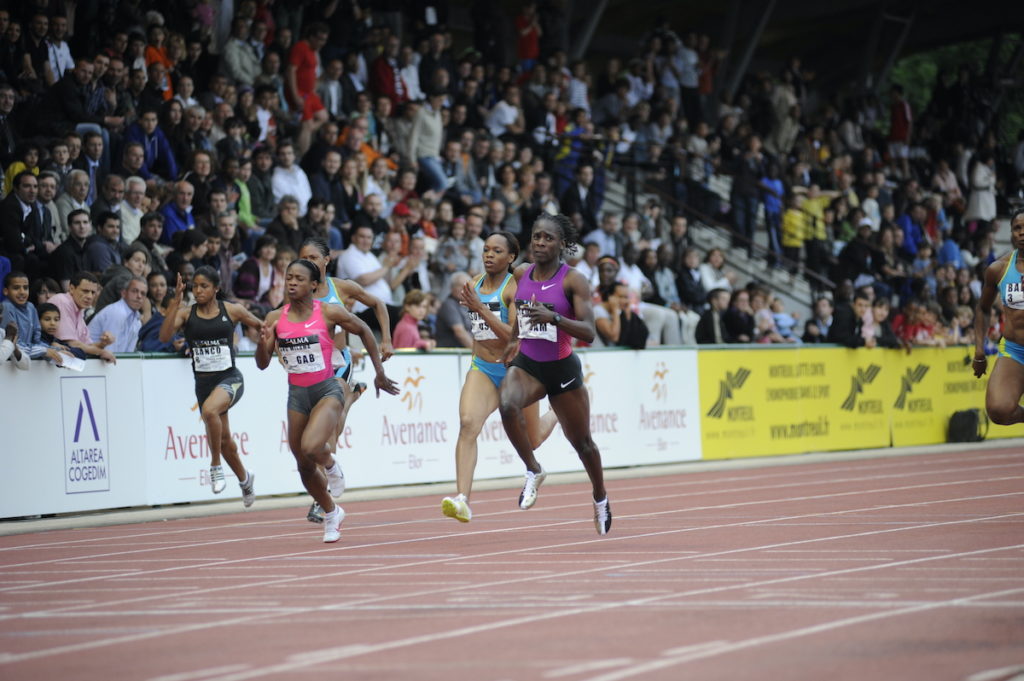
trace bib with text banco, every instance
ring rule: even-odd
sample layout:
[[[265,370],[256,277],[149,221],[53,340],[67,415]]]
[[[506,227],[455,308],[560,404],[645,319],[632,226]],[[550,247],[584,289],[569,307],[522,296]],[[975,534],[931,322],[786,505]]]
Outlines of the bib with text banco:
[[[498,337],[487,323],[483,316],[476,312],[471,310],[469,314],[471,322],[471,332],[474,339],[478,341],[494,340]],[[500,310],[501,306],[499,302],[488,302],[483,304],[488,307],[492,314],[500,319]]]
[[[232,365],[231,350],[227,340],[194,340],[191,350],[194,371],[198,373],[218,372],[230,369]]]
[[[552,324],[545,323],[532,327],[528,324],[526,315],[521,311],[520,313],[522,317],[519,327],[519,338],[523,339],[542,340],[552,342],[557,342],[557,328]],[[522,306],[529,304],[529,301],[521,300],[516,300],[517,307],[522,311]],[[549,310],[554,311],[554,304],[548,303],[540,303]]]
[[[313,335],[295,338],[278,338],[278,347],[285,370],[289,373],[295,374],[312,373],[322,371],[326,368],[320,346],[319,336]]]

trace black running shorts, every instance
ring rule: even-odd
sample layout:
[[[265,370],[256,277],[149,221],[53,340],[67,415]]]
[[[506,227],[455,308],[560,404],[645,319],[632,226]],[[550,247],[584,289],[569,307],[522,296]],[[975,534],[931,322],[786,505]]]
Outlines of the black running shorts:
[[[236,367],[227,370],[210,373],[195,373],[195,390],[198,406],[201,408],[205,402],[216,388],[222,388],[231,397],[228,408],[235,405],[240,399],[244,391],[244,381],[241,373]]]
[[[545,387],[546,393],[550,397],[564,393],[583,387],[583,377],[581,363],[577,355],[573,353],[562,359],[544,362],[540,362],[532,359],[520,352],[513,360],[510,366],[520,368],[538,380]]]

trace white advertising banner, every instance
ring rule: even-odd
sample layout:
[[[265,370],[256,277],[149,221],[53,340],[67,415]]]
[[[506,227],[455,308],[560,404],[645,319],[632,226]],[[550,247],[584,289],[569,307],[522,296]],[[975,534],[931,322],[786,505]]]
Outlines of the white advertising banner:
[[[372,365],[367,362],[356,374],[357,380],[367,382],[368,390],[353,406],[348,416],[346,429],[339,441],[339,450],[347,484],[356,487],[432,482],[454,479],[454,451],[459,429],[458,401],[461,384],[458,355],[429,355],[421,353],[402,354],[391,357],[385,365],[386,374],[398,383],[401,391],[397,397],[382,393],[378,400],[374,394]]]
[[[648,464],[698,460],[702,458],[698,380],[697,350],[664,350],[650,349],[634,353],[633,376],[624,387],[630,398],[618,400],[618,409],[632,445],[630,452],[625,458],[617,457],[612,465]]]
[[[0,391],[18,398],[8,400],[0,418],[6,475],[0,478],[0,518],[213,499],[209,480],[210,450],[195,393],[189,361],[177,358],[122,358],[114,367],[91,359],[82,374],[34,361],[29,372],[18,372],[10,362],[0,368]],[[400,385],[401,394],[374,396],[372,366],[358,366],[356,376],[370,387],[352,408],[337,447],[349,487],[356,488],[454,480],[461,389],[470,359],[469,355],[402,353],[385,363],[386,373]],[[640,352],[581,351],[584,382],[591,401],[591,428],[606,468],[701,458],[696,383],[697,351],[651,350]],[[260,372],[251,356],[236,361],[245,379],[244,395],[229,414],[230,431],[245,466],[255,474],[257,495],[302,492],[302,486],[288,445],[286,411],[288,389],[286,375],[277,362]],[[497,411],[487,421],[478,439],[477,479],[519,476],[524,468],[506,436]],[[558,426],[536,454],[546,469],[553,472],[582,470],[576,454]],[[239,496],[237,481],[225,463],[226,498]],[[541,412],[549,410],[548,400],[542,401]]]
[[[65,469],[65,494],[110,491],[110,444],[107,408],[106,378],[102,376],[62,376],[60,381]]]
[[[150,504],[158,504],[212,499],[209,472],[211,461],[205,426],[195,397],[194,380],[189,361],[183,360],[151,360],[143,362],[143,400],[146,406],[147,495]],[[244,391],[240,400],[228,413],[231,435],[244,466],[256,475],[256,494],[277,494],[297,492],[303,489],[287,443],[286,406],[288,392],[286,374],[276,361],[261,372],[252,357],[239,357],[236,364],[244,378]],[[240,496],[237,481],[227,464],[221,460],[228,486],[221,495],[225,497]]]
[[[604,467],[618,467],[697,459],[701,457],[697,379],[697,351],[651,349],[643,351],[579,351],[583,376],[590,403],[592,436],[600,451]],[[499,415],[497,411],[488,418],[478,440],[477,478],[507,477],[523,474],[523,465],[507,438]],[[536,452],[537,458],[549,472],[581,471],[583,465],[557,425],[550,437]],[[546,398],[540,405],[541,415],[550,408]],[[469,357],[463,361],[463,369],[468,368]]]
[[[0,450],[6,467],[0,481],[0,518],[92,510],[145,504],[145,462],[138,449],[143,437],[143,411],[138,388],[141,383],[141,362],[129,359],[113,367],[91,359],[82,373],[74,373],[41,361],[32,361],[30,371],[20,372],[9,362],[0,365],[0,393],[6,398],[0,414]]]

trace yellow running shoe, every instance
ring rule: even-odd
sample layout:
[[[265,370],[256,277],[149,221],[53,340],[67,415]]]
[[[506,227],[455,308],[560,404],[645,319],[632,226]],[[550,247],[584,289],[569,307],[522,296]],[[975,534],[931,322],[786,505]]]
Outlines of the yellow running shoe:
[[[472,513],[465,496],[460,494],[455,497],[445,497],[442,501],[441,509],[444,515],[464,523],[468,523],[472,517]]]

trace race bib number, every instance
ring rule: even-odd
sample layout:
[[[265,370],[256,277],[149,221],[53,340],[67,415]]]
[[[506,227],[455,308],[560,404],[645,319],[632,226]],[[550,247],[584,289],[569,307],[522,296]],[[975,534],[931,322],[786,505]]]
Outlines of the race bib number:
[[[1020,282],[1007,282],[1004,297],[1004,304],[1009,307],[1016,309],[1024,309],[1024,285]]]
[[[232,362],[230,347],[225,340],[196,340],[191,349],[194,371],[199,373],[224,371],[231,368]]]
[[[531,327],[528,323],[528,318],[523,308],[524,305],[528,305],[529,301],[521,300],[517,300],[516,303],[521,318],[519,326],[519,338],[523,339],[540,340],[552,342],[557,342],[557,328],[552,324],[545,323],[537,325]],[[554,311],[554,305],[549,303],[540,303],[549,310]]]
[[[289,373],[298,374],[321,372],[326,368],[321,350],[318,336],[313,335],[299,338],[279,338],[278,347],[285,370]]]
[[[487,323],[484,317],[475,311],[470,310],[469,315],[471,322],[471,332],[474,339],[478,341],[495,340],[497,336]],[[484,303],[494,315],[500,319],[500,302],[492,302]]]

